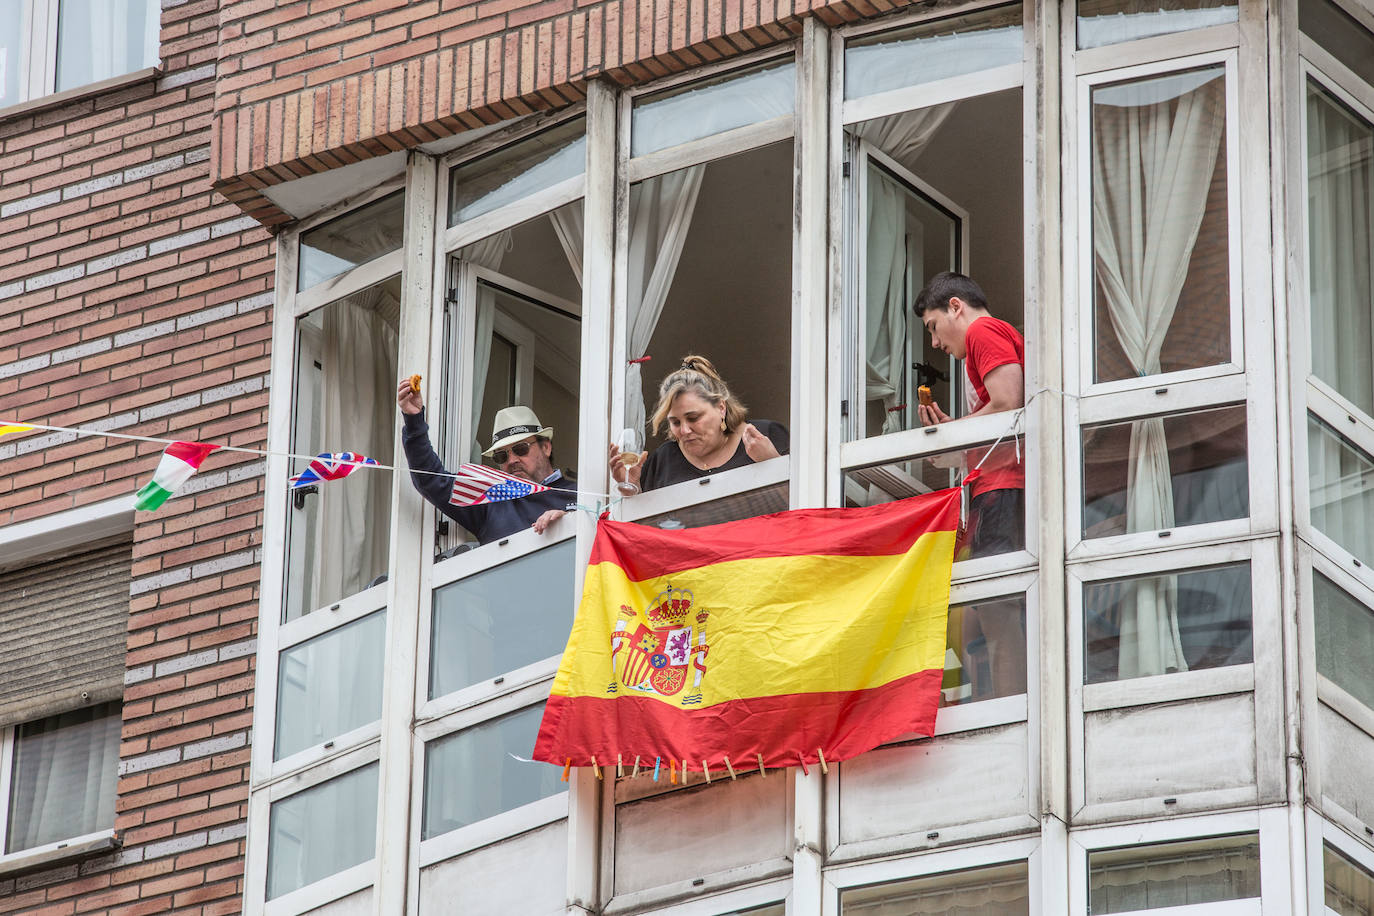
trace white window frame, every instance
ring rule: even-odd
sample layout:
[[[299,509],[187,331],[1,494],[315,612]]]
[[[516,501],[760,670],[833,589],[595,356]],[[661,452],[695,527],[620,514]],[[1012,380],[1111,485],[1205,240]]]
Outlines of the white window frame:
[[[1289,856],[1302,851],[1289,849],[1288,812],[1281,807],[1195,816],[1177,817],[1147,822],[1072,830],[1069,835],[1069,916],[1087,916],[1089,881],[1088,853],[1100,850],[1248,833],[1259,835],[1261,896],[1220,902],[1138,910],[1119,916],[1258,916],[1262,913],[1290,912],[1291,902]]]
[[[1268,538],[1225,542],[1204,546],[1176,546],[1168,550],[1070,565],[1066,572],[1069,649],[1069,686],[1070,800],[1079,822],[1087,823],[1104,818],[1158,816],[1165,808],[1165,797],[1176,798],[1174,810],[1190,810],[1230,804],[1246,804],[1271,795],[1281,787],[1282,709],[1282,600],[1278,574],[1279,560],[1278,540]],[[1253,662],[1091,684],[1084,684],[1084,587],[1096,582],[1126,578],[1135,579],[1244,562],[1249,564],[1251,579],[1251,637]],[[1086,796],[1086,714],[1202,698],[1215,698],[1250,693],[1255,725],[1252,751],[1255,763],[1256,784],[1184,794],[1171,791],[1152,797],[1088,804]]]
[[[469,825],[423,840],[421,836],[425,798],[424,792],[426,748],[428,744],[475,726],[481,725],[507,714],[539,706],[549,697],[548,682],[535,682],[505,693],[483,704],[465,707],[433,720],[415,725],[413,751],[415,763],[411,771],[411,795],[413,807],[411,819],[411,848],[418,850],[418,868],[424,868],[492,843],[567,818],[569,809],[569,791],[564,791],[500,813]],[[529,766],[552,766],[547,764],[528,763]]]
[[[702,888],[696,889],[703,895],[698,898],[667,906],[655,907],[652,912],[657,916],[720,916],[724,913],[731,916],[771,905],[783,904],[785,913],[792,914],[791,878],[749,885],[738,889],[712,894]],[[607,907],[606,913],[615,912]]]
[[[622,93],[618,101],[617,153],[615,166],[616,200],[628,200],[631,184],[696,165],[702,165],[789,139],[793,140],[795,153],[804,88],[800,75],[800,41],[710,66],[695,68],[687,74],[655,81]],[[790,60],[797,69],[796,94],[792,113],[726,131],[632,158],[630,148],[634,102],[638,99],[683,85],[750,70],[773,62]],[[790,480],[795,464],[790,454],[693,481],[688,481],[612,502],[612,516],[618,520],[634,521]],[[614,429],[622,425],[627,397],[623,367],[627,365],[629,311],[627,282],[630,229],[628,207],[619,207],[616,216],[614,268],[613,336],[610,357],[610,415]],[[800,392],[794,332],[789,335],[790,403],[789,432],[798,429]],[[797,279],[793,264],[791,298],[795,304]],[[789,506],[796,506],[795,486],[789,485]],[[797,175],[790,190],[795,201]],[[791,321],[797,321],[796,308],[791,309]],[[797,232],[792,226],[794,249]]]
[[[375,741],[257,791],[248,817],[248,834],[256,841],[248,844],[245,871],[244,905],[247,912],[260,912],[267,916],[283,916],[307,911],[342,898],[373,885],[376,875],[377,856],[364,862],[323,878],[271,900],[266,900],[271,809],[274,804],[298,793],[380,761],[380,744]],[[378,820],[383,815],[379,797]],[[384,794],[380,784],[381,774],[379,769],[379,795]]]
[[[1296,216],[1301,228],[1302,257],[1297,260],[1300,279],[1290,284],[1297,307],[1291,309],[1294,342],[1301,342],[1292,348],[1293,384],[1305,397],[1295,398],[1293,421],[1295,444],[1294,480],[1301,482],[1294,487],[1300,537],[1327,558],[1340,563],[1342,570],[1357,579],[1365,589],[1374,588],[1374,558],[1359,558],[1313,525],[1310,485],[1310,456],[1307,444],[1308,413],[1316,417],[1374,461],[1374,418],[1366,414],[1311,372],[1310,289],[1307,254],[1310,231],[1306,191],[1309,180],[1306,157],[1307,115],[1306,90],[1309,79],[1374,125],[1374,87],[1363,81],[1307,35],[1300,32],[1297,94],[1301,139],[1294,143],[1303,190]]]
[[[5,567],[9,569],[41,562],[45,557],[56,556],[107,538],[133,532],[134,511],[128,497],[122,496],[73,509],[54,513],[31,520],[0,527],[0,554],[5,557]],[[9,810],[14,748],[19,723],[0,729],[0,875],[36,863],[59,860],[117,846],[113,825],[109,828],[6,854],[2,851],[8,840]]]
[[[1324,847],[1328,845],[1374,876],[1374,848],[1353,838],[1350,834],[1308,807],[1304,812],[1307,848],[1306,853],[1307,871],[1308,913],[1326,916],[1339,916],[1336,911],[1325,906]]]
[[[945,873],[1026,862],[1030,916],[1048,916],[1043,906],[1043,879],[1041,869],[1046,857],[1040,834],[1022,838],[890,858],[881,858],[853,864],[835,865],[823,870],[822,916],[841,916],[840,904],[842,892],[852,888],[916,879],[935,877]]]

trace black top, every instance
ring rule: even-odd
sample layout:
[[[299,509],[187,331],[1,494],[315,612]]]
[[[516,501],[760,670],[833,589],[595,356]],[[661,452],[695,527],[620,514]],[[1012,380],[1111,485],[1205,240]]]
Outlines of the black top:
[[[647,491],[690,480],[700,479],[716,472],[742,467],[755,463],[748,455],[742,437],[733,456],[724,464],[708,470],[698,468],[685,458],[678,443],[672,440],[656,448],[645,462],[640,481],[641,490]],[[789,453],[789,433],[785,426],[773,421],[760,419],[752,421],[754,426],[772,441],[781,456]]]
[[[519,498],[473,506],[459,507],[450,503],[454,477],[445,469],[430,443],[424,411],[416,415],[403,414],[402,442],[408,463],[412,470],[432,472],[411,475],[412,483],[424,498],[475,536],[482,545],[528,528],[546,511],[552,509],[564,510],[577,501],[575,481],[558,471],[541,483],[560,489],[544,491]]]

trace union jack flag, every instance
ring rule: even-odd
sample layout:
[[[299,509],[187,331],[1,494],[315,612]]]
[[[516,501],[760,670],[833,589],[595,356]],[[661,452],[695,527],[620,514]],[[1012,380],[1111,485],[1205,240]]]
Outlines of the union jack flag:
[[[549,490],[549,487],[513,476],[496,469],[476,464],[462,464],[456,470],[450,503],[457,506],[471,506],[514,499]]]
[[[348,476],[362,465],[378,465],[377,460],[352,452],[342,453],[322,453],[312,460],[306,470],[290,478],[291,490],[315,485],[322,482],[341,479]]]

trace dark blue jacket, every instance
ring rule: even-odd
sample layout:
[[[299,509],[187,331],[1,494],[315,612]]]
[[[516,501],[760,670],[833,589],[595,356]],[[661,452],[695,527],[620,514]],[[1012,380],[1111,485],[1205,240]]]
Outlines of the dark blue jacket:
[[[564,510],[576,502],[575,483],[559,471],[543,484],[561,488],[537,493],[525,497],[477,506],[460,507],[450,504],[453,476],[445,468],[433,448],[428,435],[428,426],[423,412],[415,415],[403,414],[402,444],[411,470],[431,472],[411,475],[412,483],[425,499],[476,537],[482,545],[529,528],[540,515],[551,509]]]

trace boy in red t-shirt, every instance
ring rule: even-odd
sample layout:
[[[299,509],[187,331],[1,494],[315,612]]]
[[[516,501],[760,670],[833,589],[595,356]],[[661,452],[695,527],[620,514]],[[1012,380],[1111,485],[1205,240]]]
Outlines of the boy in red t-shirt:
[[[915,315],[931,334],[932,346],[964,361],[970,387],[967,417],[1017,409],[1024,405],[1024,339],[1012,325],[990,315],[985,295],[977,283],[963,274],[947,271],[933,277],[918,296],[914,307]],[[986,449],[970,450],[970,468],[982,460],[979,477],[971,484],[969,554],[971,558],[1018,550],[1024,546],[1024,469],[1012,445],[1000,445],[989,456]],[[921,405],[917,408],[923,426],[953,420],[937,404]]]

